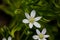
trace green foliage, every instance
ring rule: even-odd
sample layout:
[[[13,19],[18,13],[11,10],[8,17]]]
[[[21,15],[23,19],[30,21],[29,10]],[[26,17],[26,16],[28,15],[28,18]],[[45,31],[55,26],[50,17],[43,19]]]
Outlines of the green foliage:
[[[38,30],[42,30],[44,28],[48,29],[47,30],[47,34],[48,34],[51,36],[47,39],[50,40],[58,40],[58,36],[56,35],[60,35],[60,34],[57,33],[59,33],[60,23],[60,0],[3,0],[3,4],[0,4],[0,9],[2,10],[7,14],[13,17],[12,18],[12,19],[9,25],[9,27],[8,25],[5,29],[4,27],[0,28],[0,33],[2,36],[7,38],[9,35],[12,36],[13,40],[33,40],[32,36],[34,35],[32,34],[36,34],[35,30],[36,28],[35,27],[31,29],[29,29],[29,26],[23,23],[22,22],[22,21],[25,17],[25,12],[29,13],[33,10],[37,10],[36,11],[37,16],[42,16],[42,18],[43,19],[39,20],[40,25],[41,23],[41,28]],[[16,32],[17,32],[17,33],[16,34]],[[4,35],[4,33],[5,33],[5,34]],[[56,36],[57,36],[57,37],[56,38]],[[59,40],[60,40],[60,39],[59,38]]]

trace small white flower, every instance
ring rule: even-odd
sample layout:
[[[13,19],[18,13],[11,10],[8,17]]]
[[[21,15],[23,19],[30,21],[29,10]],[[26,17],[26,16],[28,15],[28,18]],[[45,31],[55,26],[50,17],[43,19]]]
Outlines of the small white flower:
[[[12,39],[9,35],[8,40],[9,40],[13,40]],[[6,38],[1,39],[3,40],[7,40]]]
[[[33,25],[37,27],[38,28],[42,27],[41,26],[37,21],[41,19],[41,17],[36,17],[35,19],[36,11],[34,10],[32,10],[30,15],[27,13],[25,13],[25,15],[27,19],[25,19],[24,18],[23,23],[27,23],[25,24],[29,23],[29,27],[32,28],[33,26]]]
[[[8,40],[12,40],[12,39],[9,35]]]
[[[6,40],[6,38],[1,39],[4,40]]]
[[[35,35],[34,34],[33,39],[38,40],[36,39],[41,40],[48,40],[46,38],[50,37],[48,36],[50,35],[44,35],[46,34],[46,30],[45,27],[42,31],[41,33],[37,28],[36,31],[37,35]]]

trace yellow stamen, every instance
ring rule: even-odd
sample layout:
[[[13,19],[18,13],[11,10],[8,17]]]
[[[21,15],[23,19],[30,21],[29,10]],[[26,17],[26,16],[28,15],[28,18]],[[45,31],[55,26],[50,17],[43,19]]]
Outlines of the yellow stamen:
[[[42,35],[41,33],[39,36],[40,39],[43,39],[44,37],[43,33]]]
[[[30,23],[33,23],[34,22],[34,18],[31,17],[29,20]]]

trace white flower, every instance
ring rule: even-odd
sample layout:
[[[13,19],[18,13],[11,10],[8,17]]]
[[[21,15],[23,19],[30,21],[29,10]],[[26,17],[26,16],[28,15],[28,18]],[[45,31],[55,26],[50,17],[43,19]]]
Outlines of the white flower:
[[[36,11],[34,10],[32,10],[30,15],[27,13],[25,13],[25,15],[27,19],[25,19],[24,18],[23,23],[27,23],[25,24],[29,23],[29,27],[32,28],[33,26],[33,25],[37,27],[38,28],[42,27],[41,26],[37,21],[41,19],[41,17],[36,17],[35,19]]]
[[[6,38],[1,39],[4,40],[6,40]]]
[[[41,40],[48,40],[46,38],[50,37],[48,36],[50,35],[44,35],[46,34],[46,30],[45,27],[42,31],[41,33],[37,28],[36,31],[37,35],[35,35],[34,34],[33,39],[38,40],[36,39]]]
[[[9,35],[8,40],[9,40],[13,40],[12,39]],[[6,38],[1,39],[3,40],[7,40]]]
[[[12,40],[12,39],[9,35],[8,40]]]

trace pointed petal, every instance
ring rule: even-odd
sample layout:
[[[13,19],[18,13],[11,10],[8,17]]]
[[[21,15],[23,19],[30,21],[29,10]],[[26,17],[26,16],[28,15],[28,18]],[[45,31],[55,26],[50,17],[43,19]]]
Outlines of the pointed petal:
[[[12,39],[9,35],[8,40],[12,40]]]
[[[37,29],[36,28],[36,32],[39,36],[40,33],[41,32]]]
[[[38,22],[34,22],[34,25],[38,28],[42,27],[41,26]]]
[[[35,20],[36,21],[40,20],[42,17],[36,17]]]
[[[48,40],[44,38],[43,40]]]
[[[32,28],[33,26],[33,24],[31,23],[29,23],[29,27]]]
[[[42,31],[42,34],[45,34],[46,33],[46,29],[45,27]]]
[[[6,38],[1,39],[4,40],[6,40]]]
[[[48,38],[50,36],[48,35],[44,35],[45,38]]]
[[[25,13],[26,18],[29,19],[30,17],[28,13]]]
[[[33,9],[31,12],[31,17],[35,17],[36,13],[35,9],[34,11]]]
[[[26,18],[25,20],[24,18],[23,23],[29,23],[29,22]]]
[[[38,35],[34,35],[33,38],[34,39],[38,39],[39,38]]]
[[[37,39],[40,40],[42,39]]]

